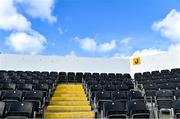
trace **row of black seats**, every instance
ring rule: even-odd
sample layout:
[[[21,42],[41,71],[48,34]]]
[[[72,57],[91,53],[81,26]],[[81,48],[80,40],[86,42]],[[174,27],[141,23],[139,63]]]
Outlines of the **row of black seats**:
[[[45,106],[46,96],[44,93],[45,92],[39,91],[27,91],[25,92],[17,90],[12,91],[14,90],[10,91],[2,91],[1,94],[1,98],[0,96],[1,101],[6,102],[12,102],[21,101],[25,101],[32,102],[34,107],[34,111],[39,112],[41,112],[42,111],[44,106]]]
[[[119,100],[118,101],[126,102],[132,100],[136,100],[136,99],[140,100],[144,100],[144,98],[141,92],[134,90],[130,90],[132,91],[96,91],[95,94],[94,98],[93,102],[94,100],[94,105],[98,111],[101,111],[104,103],[108,101],[117,100],[115,101]]]
[[[0,102],[0,118],[13,119],[23,119],[32,118],[36,117],[34,116],[36,112],[32,109],[34,109],[33,103],[29,102]]]
[[[140,118],[145,119],[149,119],[150,117],[150,112],[147,105],[146,104],[143,100],[134,100],[126,102],[118,101],[109,101],[104,103],[103,108],[103,118],[120,119],[130,119],[130,118],[134,119],[138,119]]]
[[[180,75],[180,68],[174,68],[176,69],[171,69],[171,71],[167,69],[165,70],[157,71],[147,72],[139,73],[135,73],[134,78],[136,79],[134,80],[140,81],[138,80],[149,79],[155,79],[166,78],[170,78],[179,77]]]

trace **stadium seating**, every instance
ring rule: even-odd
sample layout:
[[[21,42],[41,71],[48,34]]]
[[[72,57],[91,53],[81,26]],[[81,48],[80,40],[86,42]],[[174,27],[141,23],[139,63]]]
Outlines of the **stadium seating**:
[[[145,98],[146,96],[147,101],[151,101],[151,103],[155,103],[155,105],[152,104],[152,107],[155,111],[157,108],[158,117],[164,113],[170,113],[170,116],[172,116],[172,118],[179,118],[179,102],[180,92],[179,88],[180,84],[180,69],[178,68],[174,69],[172,69],[170,70],[166,69],[159,71],[146,72],[140,73],[136,73],[134,76],[136,85],[141,91],[145,93]]]
[[[18,118],[16,119],[25,118],[97,118],[155,118],[159,117],[160,118],[163,113],[171,113],[173,118],[180,118],[180,69],[176,68],[176,69],[147,72],[137,73],[134,75],[134,79],[127,73],[123,74],[119,73],[96,73],[84,72],[86,73],[78,72],[52,72],[42,71],[44,72],[36,71],[17,71],[9,70],[11,71],[0,70],[0,118]]]

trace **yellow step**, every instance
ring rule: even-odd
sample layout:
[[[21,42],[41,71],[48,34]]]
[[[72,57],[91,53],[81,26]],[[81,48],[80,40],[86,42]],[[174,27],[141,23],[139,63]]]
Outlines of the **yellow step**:
[[[54,94],[85,94],[85,92],[83,91],[55,91]]]
[[[80,93],[72,94],[64,94],[60,93],[56,93],[52,96],[55,97],[86,97],[86,95],[84,94],[78,94]]]
[[[83,88],[83,86],[81,85],[65,85],[67,86],[63,85],[65,86],[61,85],[59,85],[55,88],[63,88],[61,87],[66,88]]]
[[[87,97],[52,97],[51,100],[54,101],[87,101]]]
[[[45,112],[44,114],[44,118],[95,118],[95,116],[94,112],[90,111],[86,111],[88,112],[54,112],[56,113],[49,112]]]
[[[61,105],[68,106],[86,106],[90,105],[90,102],[88,101],[52,101],[51,100],[50,105],[60,105],[63,106]]]
[[[91,111],[91,106],[59,106],[51,105],[47,107],[47,110],[50,111]]]
[[[64,92],[71,91],[76,92],[74,91],[80,92],[84,92],[84,90],[82,89],[57,89],[55,90],[60,92],[60,91]]]
[[[57,88],[63,87],[64,88],[83,88],[83,86],[81,85],[72,85],[68,84],[66,85],[58,85]]]

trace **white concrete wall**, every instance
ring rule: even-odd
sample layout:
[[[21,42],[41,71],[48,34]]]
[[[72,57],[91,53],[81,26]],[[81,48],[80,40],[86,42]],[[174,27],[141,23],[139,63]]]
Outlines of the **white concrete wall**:
[[[71,72],[69,71],[78,72],[100,72],[98,73],[105,72],[112,72],[116,73],[118,72],[125,73],[129,73],[133,76],[134,73],[141,72],[157,70],[169,69],[176,68],[180,68],[180,52],[176,51],[178,52],[171,52],[154,55],[149,56],[141,57],[141,64],[139,65],[133,65],[132,58],[128,59],[129,58],[90,58],[70,57],[50,56],[30,55],[20,55],[4,54],[0,54],[0,69],[7,70],[28,70],[35,71],[33,70],[44,71],[62,71]]]
[[[139,65],[133,65],[132,57],[130,60],[131,68],[131,74],[133,74],[139,72],[151,71],[156,70],[170,69],[175,68],[180,68],[180,51],[175,51],[177,52],[160,53],[162,54],[148,56],[142,57],[140,57],[141,61],[141,64]]]
[[[110,59],[102,58],[88,58],[70,57],[50,56],[30,55],[18,55],[4,54],[0,54],[0,69],[7,70],[28,70],[35,71],[33,70],[44,71],[62,71],[71,72],[69,71],[78,72],[115,72],[113,73],[119,72],[126,73],[130,73],[130,64],[129,59],[119,58],[108,58]]]

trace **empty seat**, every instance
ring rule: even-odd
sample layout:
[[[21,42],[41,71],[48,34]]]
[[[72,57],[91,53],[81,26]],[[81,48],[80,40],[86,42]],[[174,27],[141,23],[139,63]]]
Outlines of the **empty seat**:
[[[5,117],[9,117],[16,118],[16,119],[24,117],[31,118],[33,117],[33,107],[32,103],[28,102],[15,102],[11,103],[9,107],[5,112]]]
[[[10,82],[17,84],[25,84],[25,80],[23,79],[17,79],[19,80],[15,79],[17,80],[13,80]]]
[[[16,86],[16,84],[6,83],[4,84],[0,84],[0,90],[15,90]]]
[[[129,117],[134,119],[135,118],[140,119],[138,118],[149,119],[150,115],[149,109],[148,108],[145,102],[141,100],[136,100],[132,101],[129,101],[127,104],[128,109]]]
[[[128,97],[127,93],[129,92],[126,91],[116,91],[112,92],[113,99],[116,100],[127,102],[128,101]]]
[[[175,118],[178,119],[180,118],[180,100],[177,100],[173,101],[172,107],[174,112]]]
[[[32,86],[33,88],[32,84],[18,84],[16,88],[18,89],[16,90],[28,91],[32,90]]]
[[[25,83],[28,84],[39,84],[39,80],[25,80]]]
[[[99,91],[95,93],[95,101],[97,105],[97,107],[99,111],[103,109],[103,106],[104,102],[111,101],[112,100],[111,93],[112,92],[107,91]]]
[[[11,79],[7,78],[2,78],[0,81],[0,83],[4,84],[5,83],[11,83]]]
[[[176,88],[176,86],[172,83],[162,83],[164,84],[160,84],[159,87],[160,89],[164,89],[175,90]]]
[[[122,84],[126,84],[127,85],[129,89],[134,89],[134,85],[132,81],[132,79],[124,79]]]
[[[111,102],[105,102],[103,108],[103,113],[105,118],[111,118],[116,119],[114,118],[120,119],[124,119],[122,118],[126,119],[128,117],[127,114],[126,106],[123,105],[125,105],[124,102],[117,101],[113,101]]]
[[[158,85],[154,83],[149,83],[151,84],[144,84],[143,87],[145,91],[148,90],[158,90]]]
[[[24,102],[25,101],[32,102],[33,104],[34,110],[37,112],[42,111],[39,109],[43,109],[41,108],[43,107],[45,102],[45,98],[43,92],[41,91],[28,91],[27,93],[26,91],[23,97]]]
[[[121,85],[117,85],[116,88],[118,91],[129,91],[129,89],[127,85],[125,84],[119,84]]]
[[[75,78],[76,82],[81,83],[82,83],[83,75],[83,73],[81,72],[77,72]]]
[[[67,82],[66,77],[66,72],[59,72],[59,82]]]
[[[16,90],[9,90],[11,91],[6,91],[2,93],[1,99],[4,101],[21,101],[22,93],[22,91]]]
[[[117,90],[115,85],[105,85],[104,88],[105,91],[116,91]]]
[[[131,75],[127,73],[126,73],[122,75],[124,76],[123,77],[127,79],[131,79]]]
[[[68,72],[67,77],[67,81],[70,82],[75,82],[75,73],[73,72]]]
[[[157,106],[159,110],[163,110],[168,111],[170,108],[171,110],[172,104],[172,103],[174,96],[172,91],[170,90],[159,90],[161,91],[157,91],[156,94],[156,102],[157,100],[156,104],[157,102]]]
[[[128,96],[129,100],[131,100],[142,99],[140,100],[144,99],[144,98],[141,92],[139,91],[131,90],[130,92],[129,90]]]
[[[36,85],[35,85],[33,89],[38,91],[42,91],[43,92],[45,97],[48,97],[51,92],[51,90],[48,84],[38,84]]]
[[[2,118],[4,113],[5,107],[5,102],[0,101],[0,118]]]
[[[180,90],[176,90],[174,93],[174,95],[176,99],[176,100],[180,100]]]

